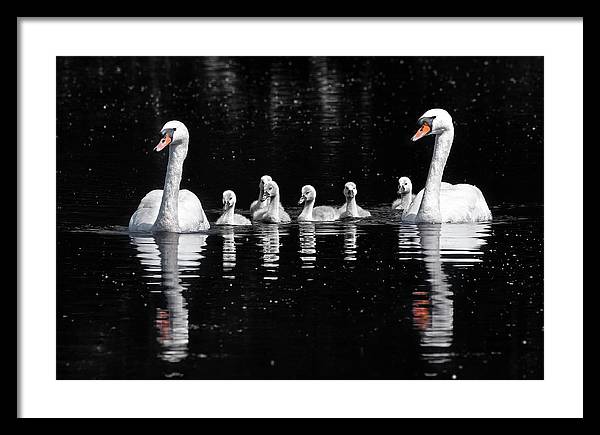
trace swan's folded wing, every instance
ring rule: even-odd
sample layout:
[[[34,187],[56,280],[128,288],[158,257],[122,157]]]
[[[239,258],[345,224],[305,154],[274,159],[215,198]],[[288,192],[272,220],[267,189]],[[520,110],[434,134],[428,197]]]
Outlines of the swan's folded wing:
[[[491,220],[491,213],[481,191],[475,186],[468,184],[457,184],[449,188],[445,188],[440,191],[440,210],[444,222],[454,223],[467,222],[475,222]]]
[[[179,193],[179,199],[178,203],[179,209],[178,211],[179,225],[182,232],[193,232],[207,230],[211,228],[200,201],[194,193],[188,190],[181,190]]]
[[[358,213],[359,217],[370,217],[371,215],[371,213],[367,210],[366,210],[361,207],[357,205]]]
[[[291,218],[288,213],[280,209],[280,219],[282,223],[287,223],[291,222]]]
[[[337,219],[339,215],[337,212],[337,210],[332,207],[328,206],[318,206],[313,209],[313,214],[314,220],[325,221],[333,221]]]
[[[157,189],[151,191],[143,197],[139,204],[138,208],[157,208],[157,212],[162,200],[163,190]]]
[[[144,196],[140,202],[136,210],[131,217],[129,223],[129,231],[134,232],[151,232],[154,223],[158,215],[163,192],[162,190],[153,190]]]
[[[130,219],[129,224],[129,231],[134,232],[151,232],[155,221],[158,215],[159,207],[143,207],[140,203],[140,206],[133,214]]]
[[[451,223],[478,222],[491,220],[491,213],[481,191],[475,186],[467,184],[460,184],[454,185],[444,182],[440,191],[440,211],[443,222]],[[415,222],[423,198],[424,188],[416,195],[408,209],[403,212],[402,221]]]
[[[249,219],[244,216],[239,214],[235,214],[234,217],[234,223],[237,225],[251,225],[251,223]]]

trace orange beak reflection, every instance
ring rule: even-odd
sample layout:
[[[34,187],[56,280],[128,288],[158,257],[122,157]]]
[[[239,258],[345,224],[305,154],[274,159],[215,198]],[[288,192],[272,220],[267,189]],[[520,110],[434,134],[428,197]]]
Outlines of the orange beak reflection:
[[[431,131],[431,127],[426,123],[424,123],[421,127],[415,134],[412,138],[412,141],[415,141],[430,133]]]

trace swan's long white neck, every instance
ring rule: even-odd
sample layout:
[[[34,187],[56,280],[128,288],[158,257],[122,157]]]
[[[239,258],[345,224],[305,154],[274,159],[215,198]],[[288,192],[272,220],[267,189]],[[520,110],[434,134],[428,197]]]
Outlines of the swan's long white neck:
[[[313,211],[314,207],[315,199],[310,199],[312,200],[307,200],[305,201],[303,210],[300,216],[299,217],[307,218],[312,219],[313,215]]]
[[[279,219],[280,203],[280,196],[278,190],[274,196],[270,198],[267,211],[268,213],[272,218]]]
[[[235,208],[235,204],[225,210],[221,218],[223,222],[224,223],[233,224],[234,222]]]
[[[346,200],[346,211],[352,213],[353,217],[358,215],[358,210],[356,201],[355,197],[347,197]]]
[[[443,173],[452,144],[454,134],[453,127],[436,136],[433,155],[427,179],[421,204],[417,216],[417,220],[421,222],[441,223],[440,200],[440,192]]]
[[[188,139],[184,139],[184,142],[180,145],[175,146],[173,145],[169,146],[169,158],[166,173],[162,199],[158,215],[153,227],[153,231],[158,231],[179,232],[178,211],[178,199],[184,161],[187,155]]]

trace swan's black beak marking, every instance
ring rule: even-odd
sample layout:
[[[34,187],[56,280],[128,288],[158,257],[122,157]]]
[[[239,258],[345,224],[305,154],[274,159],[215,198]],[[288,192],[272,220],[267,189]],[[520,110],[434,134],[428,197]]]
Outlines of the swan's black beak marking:
[[[166,129],[161,132],[162,134],[162,138],[159,143],[158,143],[154,149],[154,151],[160,152],[158,151],[160,151],[172,143],[174,132],[177,129],[173,128],[171,129]]]
[[[435,119],[435,115],[431,117],[423,117],[419,119],[417,123],[420,128],[418,130],[411,139],[413,142],[431,133],[433,120]]]

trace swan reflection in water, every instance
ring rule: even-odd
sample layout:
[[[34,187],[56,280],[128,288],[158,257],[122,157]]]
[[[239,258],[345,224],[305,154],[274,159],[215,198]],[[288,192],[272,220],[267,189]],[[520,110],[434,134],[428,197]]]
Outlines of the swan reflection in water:
[[[258,246],[262,247],[262,266],[265,270],[264,280],[278,280],[280,241],[280,232],[279,225],[275,224],[260,225],[259,241]]]
[[[489,236],[491,225],[484,223],[470,223],[468,224],[421,224],[401,226],[399,232],[399,257],[404,259],[420,252],[427,272],[427,285],[417,287],[413,292],[412,312],[413,316],[413,325],[418,332],[422,359],[429,363],[428,369],[433,372],[425,375],[435,376],[441,371],[442,365],[452,361],[453,326],[454,312],[452,285],[448,282],[447,267],[470,267],[479,262],[483,253],[481,249],[486,243],[485,238]]]
[[[302,263],[301,267],[307,269],[311,269],[315,267],[317,250],[316,249],[316,227],[314,223],[308,222],[304,222],[299,225],[299,242],[300,248],[299,252]]]
[[[197,271],[201,260],[205,257],[201,254],[206,244],[207,234],[198,234],[157,233],[153,235],[132,236],[131,240],[137,251],[137,256],[145,270],[149,274],[144,275],[150,285],[159,285],[166,301],[156,311],[155,321],[157,336],[157,340],[161,347],[160,358],[166,361],[175,363],[181,361],[187,357],[188,351],[188,338],[189,332],[187,303],[183,295],[183,291],[186,287],[182,279],[194,277],[190,272]]]
[[[235,276],[233,272],[236,265],[236,256],[235,233],[233,227],[229,226],[223,228],[221,234],[223,239],[222,260],[223,274],[223,278],[230,279],[235,279]]]
[[[344,242],[343,247],[344,261],[354,261],[358,258],[356,257],[358,244],[357,243],[357,225],[353,223],[347,223],[343,225]]]

